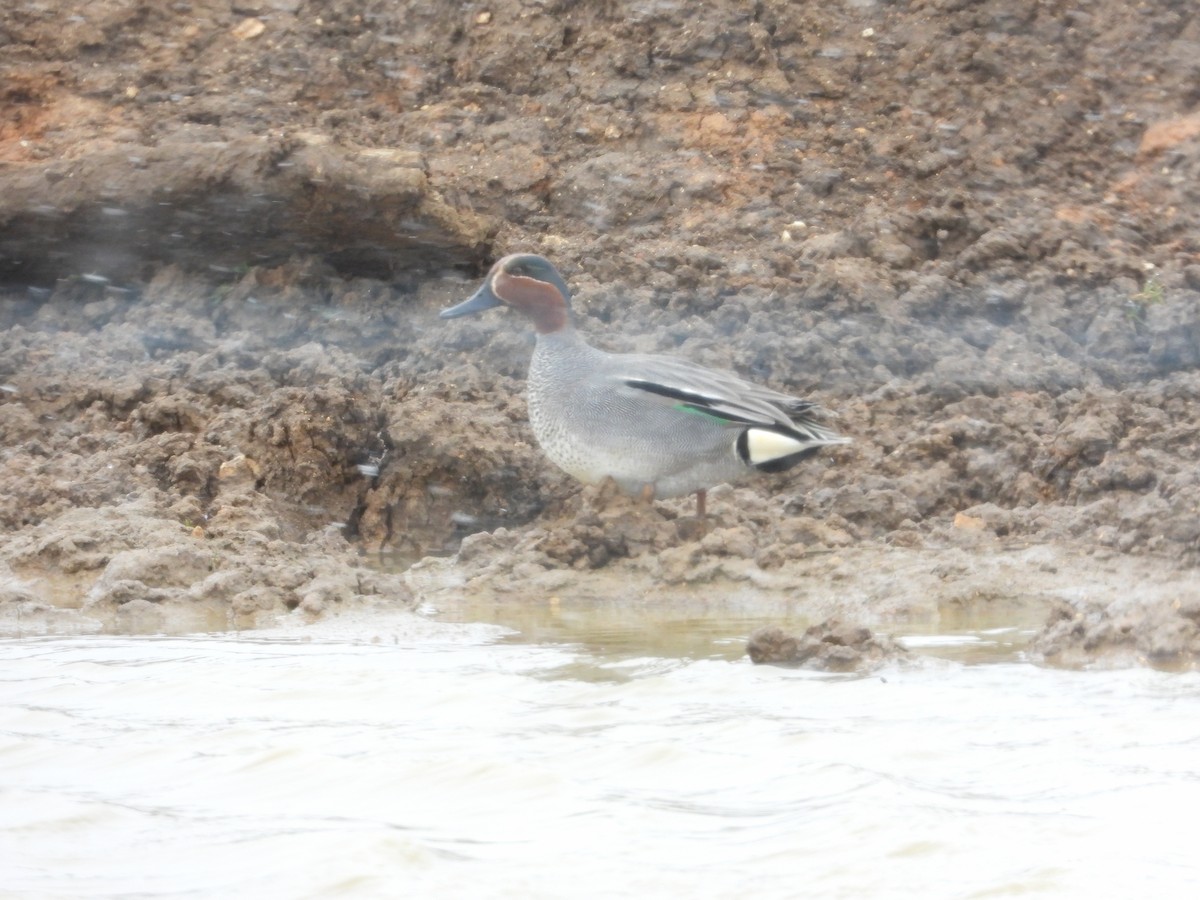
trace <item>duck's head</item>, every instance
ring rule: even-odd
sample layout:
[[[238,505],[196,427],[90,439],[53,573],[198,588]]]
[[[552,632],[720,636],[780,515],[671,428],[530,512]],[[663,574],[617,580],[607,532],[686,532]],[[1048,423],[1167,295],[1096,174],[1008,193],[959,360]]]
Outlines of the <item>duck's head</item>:
[[[441,312],[440,317],[445,319],[474,314],[501,305],[510,307],[526,315],[532,321],[538,333],[547,334],[562,330],[568,326],[569,290],[561,276],[551,263],[542,256],[531,254],[511,254],[497,261],[489,272],[484,282],[470,298]]]

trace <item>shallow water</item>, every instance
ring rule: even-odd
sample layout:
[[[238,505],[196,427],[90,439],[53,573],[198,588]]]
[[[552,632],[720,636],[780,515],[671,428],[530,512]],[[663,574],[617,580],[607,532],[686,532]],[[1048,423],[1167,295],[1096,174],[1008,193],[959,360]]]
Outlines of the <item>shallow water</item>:
[[[1199,882],[1190,813],[1200,802],[1200,676],[1147,671],[1065,672],[1020,663],[1011,631],[912,636],[924,653],[993,645],[987,665],[937,658],[859,678],[753,666],[739,653],[745,633],[737,623],[709,624],[708,652],[645,648],[620,623],[576,624],[517,637],[489,627],[415,626],[412,617],[368,618],[295,632],[162,637],[95,635],[0,640],[0,893],[7,897],[625,896],[774,897],[1190,896]]]
[[[482,598],[466,598],[448,607],[425,606],[422,611],[443,621],[461,623],[489,622],[510,629],[501,641],[508,643],[553,643],[574,645],[581,661],[590,661],[608,672],[612,667],[603,663],[630,657],[654,657],[739,660],[746,656],[746,637],[761,627],[780,627],[791,633],[801,633],[815,622],[803,613],[803,603],[792,609],[781,609],[774,600],[750,590],[743,595],[727,596],[706,602],[657,599],[651,602],[623,598],[603,601],[552,597],[547,601],[492,601]],[[897,623],[894,633],[906,646],[925,655],[968,662],[995,662],[1021,659],[1024,646],[1046,619],[1045,607],[1038,602],[1022,606],[981,604],[971,609],[943,609],[934,621],[908,621]]]

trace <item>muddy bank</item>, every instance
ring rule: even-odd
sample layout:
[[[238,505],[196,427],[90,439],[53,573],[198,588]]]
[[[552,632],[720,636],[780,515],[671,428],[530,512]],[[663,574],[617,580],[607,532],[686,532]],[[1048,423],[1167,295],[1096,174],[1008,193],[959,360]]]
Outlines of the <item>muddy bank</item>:
[[[18,3],[0,27],[0,324],[0,600],[30,621],[60,621],[59,608],[144,611],[206,605],[237,626],[292,610],[311,617],[354,604],[414,602],[402,579],[364,564],[363,552],[450,553],[469,535],[454,563],[427,563],[473,589],[512,594],[507,579],[554,591],[691,591],[731,581],[870,621],[939,592],[945,565],[961,566],[981,603],[1046,597],[1048,623],[1034,650],[1048,661],[1074,664],[1105,657],[1173,666],[1196,662],[1193,571],[1200,558],[1200,136],[1195,89],[1200,20],[1189,4],[1054,10],[1032,2],[861,4],[810,11],[793,4],[711,4],[703,22],[674,2],[578,9],[572,4],[330,4],[205,2],[168,10],[133,0],[100,0],[81,13],[60,3]],[[712,521],[697,526],[685,505],[605,510],[544,460],[528,432],[521,392],[530,336],[503,314],[442,324],[435,311],[469,293],[488,258],[517,249],[545,252],[573,285],[579,326],[606,348],[677,353],[810,397],[835,410],[854,443],[794,472],[716,494]],[[879,583],[841,606],[814,598],[860,576],[864,561],[884,568]],[[998,562],[1039,549],[1049,555],[1018,578]]]
[[[463,594],[486,604],[575,605],[623,603],[635,608],[665,608],[730,618],[775,609],[780,621],[805,621],[814,626],[817,647],[813,664],[864,670],[904,655],[887,636],[899,630],[957,630],[974,621],[1033,629],[1025,656],[1032,661],[1057,665],[1145,665],[1173,669],[1194,669],[1200,629],[1195,612],[1196,572],[1155,554],[1126,554],[1093,543],[1053,540],[1030,542],[1002,537],[966,516],[894,533],[885,541],[855,540],[818,519],[772,514],[754,490],[716,490],[706,524],[692,518],[690,501],[659,502],[651,510],[629,501],[596,506],[589,488],[563,520],[468,536],[454,557],[423,560],[404,574],[413,592],[435,607],[454,608]],[[590,549],[606,547],[608,555],[601,563]],[[855,640],[836,638],[842,629]]]

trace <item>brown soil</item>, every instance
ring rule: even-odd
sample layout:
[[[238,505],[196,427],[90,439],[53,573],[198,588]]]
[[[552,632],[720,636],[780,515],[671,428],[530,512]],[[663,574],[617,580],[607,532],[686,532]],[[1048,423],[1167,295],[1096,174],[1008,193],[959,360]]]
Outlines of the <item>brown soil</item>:
[[[1033,650],[1049,662],[1128,661],[1191,667],[1200,659],[1200,220],[1200,12],[1190,0],[1078,4],[1019,0],[745,4],[623,3],[207,1],[164,5],[143,0],[17,1],[0,22],[0,443],[0,610],[26,628],[69,628],[65,607],[111,617],[206,605],[237,626],[298,607],[313,615],[365,601],[394,604],[449,590],[703,593],[730,584],[814,600],[813,616],[874,624],[924,604],[1044,602],[1050,617]],[[794,472],[716,494],[710,523],[689,525],[684,502],[605,510],[544,460],[528,432],[520,389],[531,341],[511,316],[439,323],[435,311],[469,293],[488,260],[518,249],[547,254],[573,284],[579,326],[607,347],[683,354],[822,401],[856,442]],[[366,564],[360,551],[447,551],[477,531],[458,558],[398,576]]]
[[[792,635],[777,627],[757,629],[750,637],[747,644],[747,654],[754,663],[790,667],[803,667],[836,672],[865,672],[908,655],[905,649],[890,638],[874,635],[869,629],[859,626],[848,626],[836,620],[829,620],[810,627],[801,635]]]

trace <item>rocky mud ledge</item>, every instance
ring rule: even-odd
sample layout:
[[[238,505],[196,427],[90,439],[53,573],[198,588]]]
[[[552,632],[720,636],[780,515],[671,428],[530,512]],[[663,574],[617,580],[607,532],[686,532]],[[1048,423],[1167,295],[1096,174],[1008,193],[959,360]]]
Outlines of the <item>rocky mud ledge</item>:
[[[182,620],[229,628],[377,603],[393,608],[469,589],[521,600],[551,594],[693,601],[745,591],[886,633],[889,623],[972,604],[1046,610],[1031,656],[1055,664],[1114,663],[1193,668],[1200,659],[1200,170],[1200,16],[1190,4],[1098,2],[1083,10],[1004,0],[827,5],[711,3],[701,22],[683,4],[405,3],[203,2],[170,6],[127,0],[17,2],[0,25],[0,617],[5,633],[172,626]],[[441,324],[435,311],[470,292],[488,259],[521,248],[550,256],[575,288],[578,324],[604,347],[678,353],[820,400],[855,441],[795,472],[714,493],[711,520],[697,525],[684,501],[639,507],[605,504],[551,468],[532,443],[520,394],[530,338],[505,315]],[[370,563],[377,552],[429,558],[402,575]]]

